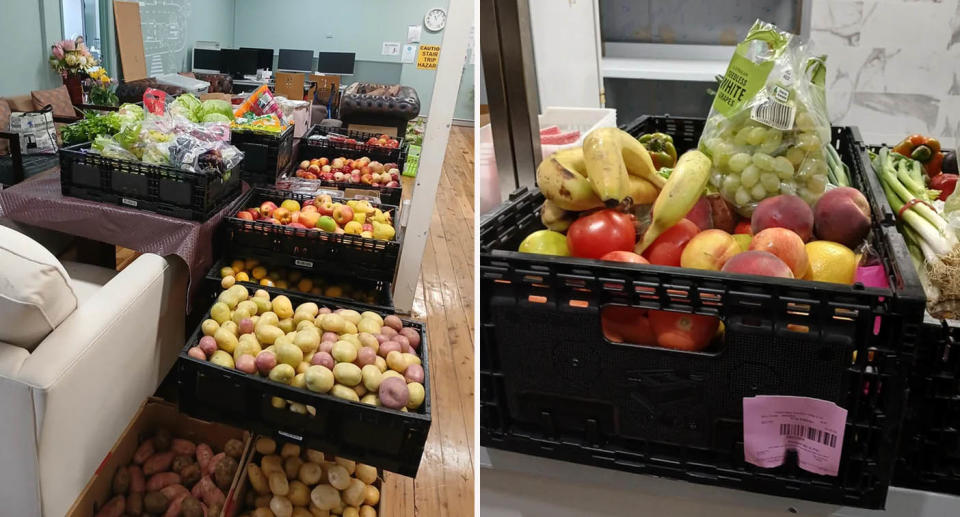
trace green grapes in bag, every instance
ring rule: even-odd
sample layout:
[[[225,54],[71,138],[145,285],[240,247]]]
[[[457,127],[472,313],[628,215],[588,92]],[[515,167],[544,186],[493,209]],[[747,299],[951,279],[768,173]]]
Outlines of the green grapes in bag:
[[[827,188],[828,168],[824,146],[830,145],[830,126],[827,114],[824,86],[825,78],[825,57],[812,57],[800,38],[757,19],[743,41],[737,45],[725,75],[717,91],[699,143],[699,150],[711,157],[713,165],[710,182],[741,215],[749,217],[760,200],[781,194],[795,194],[812,206]]]

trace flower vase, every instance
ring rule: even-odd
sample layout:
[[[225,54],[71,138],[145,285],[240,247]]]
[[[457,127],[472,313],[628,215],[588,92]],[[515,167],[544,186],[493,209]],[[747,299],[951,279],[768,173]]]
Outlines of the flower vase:
[[[66,86],[69,93],[72,104],[77,105],[83,104],[83,92],[81,76],[78,74],[67,74],[63,79],[63,84]]]

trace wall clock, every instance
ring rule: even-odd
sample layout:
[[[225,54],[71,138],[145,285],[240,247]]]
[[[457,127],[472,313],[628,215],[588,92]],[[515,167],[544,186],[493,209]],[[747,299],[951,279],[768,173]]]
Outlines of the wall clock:
[[[432,32],[436,32],[442,30],[445,26],[447,15],[445,10],[441,8],[433,8],[427,12],[424,18],[424,24],[427,29]]]

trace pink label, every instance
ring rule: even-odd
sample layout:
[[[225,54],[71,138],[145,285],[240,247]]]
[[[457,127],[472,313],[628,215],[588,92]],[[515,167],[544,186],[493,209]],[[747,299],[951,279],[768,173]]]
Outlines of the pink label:
[[[744,451],[745,461],[760,467],[769,468],[783,465],[787,450],[796,450],[800,467],[812,473],[836,476],[839,469],[847,411],[831,402],[805,397],[779,396],[758,396],[743,399]]]

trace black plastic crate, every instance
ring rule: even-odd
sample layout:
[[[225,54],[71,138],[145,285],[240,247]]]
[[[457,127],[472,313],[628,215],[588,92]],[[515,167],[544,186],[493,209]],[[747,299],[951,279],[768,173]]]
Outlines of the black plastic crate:
[[[290,167],[293,156],[293,125],[289,125],[285,130],[278,134],[245,130],[233,130],[231,134],[231,142],[244,153],[244,158],[240,166],[241,178],[252,186],[261,185],[272,186],[276,182],[276,178]]]
[[[252,291],[259,289],[276,290],[279,294],[317,297],[327,300],[332,304],[345,303],[368,306],[370,310],[386,312],[394,311],[391,286],[390,282],[372,281],[327,274],[319,275],[312,271],[275,265],[271,256],[244,258],[255,258],[262,264],[268,265],[268,271],[282,271],[284,275],[296,272],[311,280],[315,288],[309,292],[300,291],[297,286],[279,287],[262,286],[252,278],[248,281],[237,281]],[[229,256],[218,260],[208,272],[205,278],[211,285],[213,291],[222,290],[221,283],[220,268],[231,266],[233,258]]]
[[[234,214],[227,214],[222,225],[225,237],[226,254],[259,258],[273,257],[278,264],[323,273],[331,271],[367,280],[392,282],[399,257],[404,233],[399,226],[397,206],[385,204],[374,204],[383,211],[392,213],[392,219],[396,232],[393,240],[387,241],[348,234],[338,234],[312,229],[293,228],[261,221],[252,221],[236,218]],[[294,199],[301,202],[314,196],[260,187],[255,187],[248,192],[236,204],[238,210],[258,206],[265,201],[273,201],[279,206],[283,199]]]
[[[586,464],[796,498],[881,509],[891,480],[907,395],[906,376],[919,335],[923,298],[915,271],[903,269],[907,250],[898,248],[888,229],[875,220],[871,244],[881,253],[893,290],[665,267],[516,253],[520,241],[531,232],[543,228],[538,213],[544,197],[538,192],[522,188],[480,224],[481,335],[480,374],[480,437],[484,446]],[[743,461],[742,398],[763,394],[805,396],[832,401],[849,410],[838,477],[815,475],[798,468],[794,454],[782,466],[765,470]],[[649,346],[612,343],[602,336],[599,310],[610,304],[719,316],[725,323],[724,343],[701,352],[682,352]],[[695,146],[704,120],[644,116],[625,128],[633,135],[655,131],[671,133],[680,152]],[[833,128],[834,142],[859,187],[864,173],[853,128]]]
[[[334,128],[315,125],[302,136],[300,145],[323,153],[313,157],[334,157],[329,153],[352,152],[361,152],[360,156],[365,155],[383,163],[396,162],[402,172],[404,155],[402,151],[406,146],[402,137],[392,137],[398,141],[398,147],[391,148],[369,145],[365,142],[370,138],[377,138],[380,134],[343,128]],[[317,138],[311,139],[311,137],[326,137],[331,135],[345,137],[357,141],[352,143],[324,138]]]
[[[239,174],[233,170],[222,174],[188,172],[175,167],[116,159],[89,152],[90,142],[63,148],[59,151],[62,195],[142,209],[177,218],[205,221],[221,210],[239,194],[241,186]]]
[[[926,314],[923,322],[922,337],[916,351],[916,363],[909,379],[910,395],[894,480],[895,485],[905,487],[960,495],[960,348],[960,320],[938,320]],[[875,181],[868,188],[884,214],[884,222],[895,228],[898,222],[872,169],[868,171]],[[864,151],[879,151],[880,146],[864,146]]]
[[[289,442],[293,442],[328,453],[352,459],[406,476],[416,476],[431,423],[431,397],[428,348],[425,324],[402,318],[404,326],[416,327],[422,336],[418,352],[424,369],[425,400],[419,409],[407,412],[350,401],[278,383],[255,374],[249,374],[189,357],[187,351],[198,343],[203,334],[198,325],[181,351],[177,364],[180,409],[195,418],[224,423]],[[287,294],[294,306],[307,302],[315,302],[321,307],[353,309],[362,312],[370,309],[361,305],[341,303],[333,305],[320,298]],[[270,405],[273,396],[315,408],[315,415],[294,413],[287,408],[280,409]],[[210,318],[209,309],[202,319]],[[281,293],[271,290],[271,296]]]

